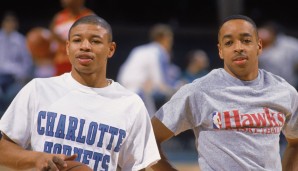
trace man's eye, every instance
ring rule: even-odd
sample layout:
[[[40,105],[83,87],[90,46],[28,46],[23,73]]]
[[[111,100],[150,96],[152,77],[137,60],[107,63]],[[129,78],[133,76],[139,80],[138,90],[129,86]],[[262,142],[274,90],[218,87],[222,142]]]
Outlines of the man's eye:
[[[228,46],[232,44],[232,41],[228,41],[223,44],[227,46]]]
[[[80,39],[73,39],[73,42],[80,42]]]
[[[245,38],[244,43],[250,43],[252,41],[250,39],[246,39]]]
[[[94,44],[99,44],[101,42],[98,40],[92,40],[91,42]]]

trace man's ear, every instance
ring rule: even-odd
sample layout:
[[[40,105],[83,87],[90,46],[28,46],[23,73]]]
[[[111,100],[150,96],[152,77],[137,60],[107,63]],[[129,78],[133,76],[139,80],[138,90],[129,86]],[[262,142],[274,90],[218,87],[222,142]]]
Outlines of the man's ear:
[[[262,41],[259,37],[258,44],[258,48],[257,55],[259,56],[262,52],[262,46],[263,48],[262,43]]]
[[[109,49],[108,58],[110,58],[114,55],[116,48],[116,43],[115,42],[111,42]]]
[[[222,55],[222,52],[220,44],[218,42],[218,45],[217,43],[218,51],[220,59],[224,60],[222,59],[224,59]]]
[[[69,55],[69,49],[68,51],[69,47],[69,41],[67,39],[66,44],[66,51],[68,57]]]

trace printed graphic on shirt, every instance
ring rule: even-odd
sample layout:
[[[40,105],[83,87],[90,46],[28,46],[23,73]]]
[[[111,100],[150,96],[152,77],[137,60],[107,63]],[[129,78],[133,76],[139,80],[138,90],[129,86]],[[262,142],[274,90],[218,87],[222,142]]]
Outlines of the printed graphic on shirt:
[[[241,111],[237,110],[226,111],[222,112],[213,112],[212,115],[213,128],[215,129],[228,130],[234,130],[252,133],[267,134],[279,134],[285,122],[285,114],[281,113],[282,112],[271,111],[267,108],[265,108],[261,111],[256,113],[241,113]]]
[[[52,112],[40,111],[38,115],[37,122],[37,133],[42,136],[46,137],[44,144],[44,152],[56,154],[61,154],[71,155],[75,153],[79,155],[76,160],[88,165],[92,159],[95,164],[93,170],[98,170],[98,168],[102,168],[104,170],[109,170],[109,165],[111,158],[110,154],[119,152],[122,144],[126,135],[126,131],[122,129],[101,123],[93,122],[86,124],[86,120],[62,114],[60,116],[56,113]],[[67,145],[73,143],[60,143],[63,142],[70,142],[74,142],[79,146],[71,145]],[[92,151],[81,147],[91,147]]]

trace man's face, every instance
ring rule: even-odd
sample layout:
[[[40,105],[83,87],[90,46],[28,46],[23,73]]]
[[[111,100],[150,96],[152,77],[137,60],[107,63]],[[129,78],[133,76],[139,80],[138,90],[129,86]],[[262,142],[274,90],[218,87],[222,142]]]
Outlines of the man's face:
[[[106,71],[107,59],[111,57],[114,53],[116,47],[115,43],[110,41],[110,36],[107,31],[107,30],[97,25],[89,24],[79,24],[73,28],[70,32],[70,37],[67,43],[67,53],[69,57],[70,61],[72,65],[72,72],[76,72],[82,74],[90,74],[105,73]]]
[[[18,22],[16,18],[12,16],[7,16],[3,19],[2,23],[2,27],[3,29],[6,33],[10,33],[16,30],[17,30],[18,24]]]
[[[224,60],[224,67],[227,72],[236,77],[242,80],[250,80],[255,79],[258,73],[258,57],[261,52],[262,48],[261,42],[258,37],[255,29],[252,24],[244,20],[238,19],[234,19],[236,20],[231,20],[226,22],[221,28],[219,34],[219,41],[218,45],[219,53],[220,58]]]

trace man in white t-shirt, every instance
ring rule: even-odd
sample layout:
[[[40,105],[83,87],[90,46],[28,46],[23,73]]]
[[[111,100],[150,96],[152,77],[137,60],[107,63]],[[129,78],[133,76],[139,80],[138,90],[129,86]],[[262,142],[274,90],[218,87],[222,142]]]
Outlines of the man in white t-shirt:
[[[151,117],[162,104],[168,100],[176,90],[175,84],[177,80],[180,75],[180,68],[171,62],[171,56],[174,38],[174,33],[172,29],[169,25],[159,23],[152,26],[149,31],[150,42],[133,48],[126,60],[121,66],[117,77],[117,81],[125,87],[140,95],[146,106]]]
[[[115,51],[116,45],[112,40],[112,31],[110,25],[103,19],[95,15],[90,15],[79,19],[71,26],[66,47],[69,58],[72,65],[72,71],[56,77],[34,79],[21,90],[9,107],[0,121],[0,129],[3,136],[0,142],[0,164],[15,169],[27,169],[34,168],[38,170],[57,170],[65,167],[65,160],[77,160],[96,170],[116,171],[118,165],[123,171],[133,171],[142,170],[158,161],[160,158],[149,116],[144,104],[139,96],[127,90],[118,83],[106,78],[106,72],[107,60],[112,57]]]

